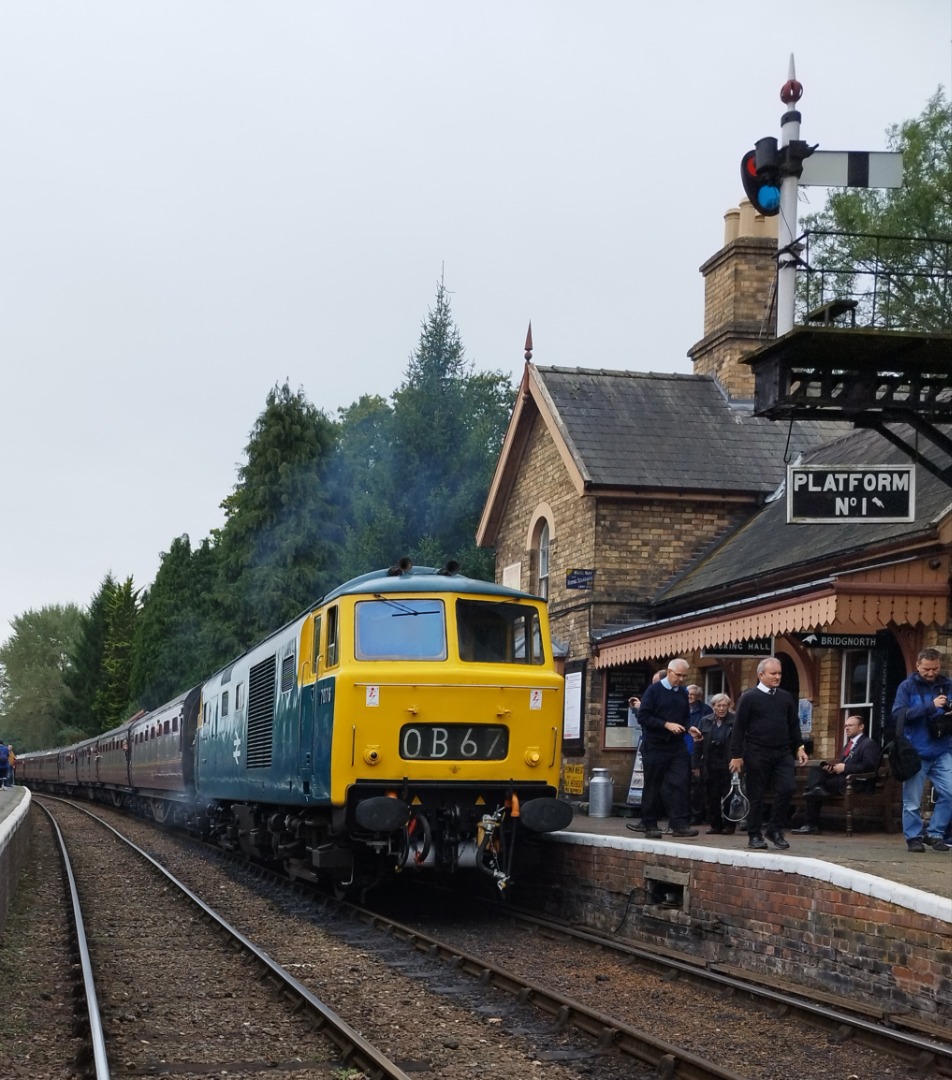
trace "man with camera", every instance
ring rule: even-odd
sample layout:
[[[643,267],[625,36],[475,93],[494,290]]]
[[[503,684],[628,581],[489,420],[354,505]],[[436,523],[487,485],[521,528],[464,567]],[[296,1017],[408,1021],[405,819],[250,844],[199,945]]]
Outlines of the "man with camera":
[[[941,652],[935,648],[925,648],[918,654],[915,671],[899,685],[892,711],[893,720],[919,755],[921,767],[917,773],[903,782],[903,804],[902,823],[908,851],[922,853],[927,845],[935,852],[947,852],[951,849],[942,839],[952,820],[952,679],[941,674]],[[928,829],[924,830],[920,807],[926,778],[931,780],[935,793],[935,802]]]

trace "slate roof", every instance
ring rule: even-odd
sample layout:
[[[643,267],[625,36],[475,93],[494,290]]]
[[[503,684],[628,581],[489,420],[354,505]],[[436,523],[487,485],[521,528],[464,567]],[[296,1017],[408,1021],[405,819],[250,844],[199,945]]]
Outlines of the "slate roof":
[[[654,604],[663,610],[672,607],[683,609],[690,599],[695,597],[695,605],[717,601],[718,590],[753,582],[772,573],[808,567],[812,563],[828,566],[837,559],[866,549],[934,533],[937,523],[952,511],[952,488],[920,465],[916,466],[916,521],[890,524],[860,523],[787,524],[786,493],[769,502],[695,565],[675,579],[654,598]],[[846,465],[910,464],[910,458],[901,449],[872,430],[859,429],[804,456],[801,464]],[[930,443],[922,441],[921,450],[940,467],[947,468],[950,460]],[[910,429],[896,426],[906,440],[913,442],[916,436]],[[940,428],[948,434],[952,434],[951,428]]]
[[[791,426],[753,416],[752,403],[730,401],[712,376],[536,366],[545,395],[580,472],[592,486],[637,489],[715,490],[723,494],[752,493],[766,495],[775,490],[785,474],[785,452],[790,459],[851,429],[847,423],[824,421],[797,421]]]

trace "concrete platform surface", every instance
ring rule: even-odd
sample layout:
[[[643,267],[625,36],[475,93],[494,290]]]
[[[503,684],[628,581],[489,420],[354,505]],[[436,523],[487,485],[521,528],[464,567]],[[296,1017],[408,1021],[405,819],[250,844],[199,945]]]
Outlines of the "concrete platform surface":
[[[943,853],[928,849],[923,853],[908,853],[902,834],[856,832],[849,838],[842,832],[826,831],[819,835],[803,835],[785,832],[790,848],[785,851],[776,849],[769,843],[769,854],[795,861],[798,857],[820,860],[888,880],[947,899],[952,900],[952,851]],[[665,832],[663,841],[647,841],[643,832],[629,830],[628,825],[641,826],[637,818],[615,816],[602,818],[577,813],[567,832],[620,837],[649,844],[668,843],[676,846],[678,855],[689,855],[691,849],[713,848],[730,851],[734,855],[763,856],[764,852],[750,851],[746,833],[706,836],[707,825],[697,826],[700,835],[694,838],[676,838]],[[952,918],[952,901],[948,914]]]

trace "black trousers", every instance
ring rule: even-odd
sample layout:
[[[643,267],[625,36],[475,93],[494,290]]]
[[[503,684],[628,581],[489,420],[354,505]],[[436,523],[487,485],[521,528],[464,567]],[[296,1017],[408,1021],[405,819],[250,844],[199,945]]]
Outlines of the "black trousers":
[[[819,765],[811,766],[808,776],[806,788],[809,793],[805,795],[805,801],[807,824],[819,827],[823,800],[826,794],[841,794],[845,791],[846,779],[844,774],[830,774]]]
[[[666,811],[671,828],[678,829],[688,827],[690,812],[690,756],[682,739],[671,748],[642,748],[644,767],[644,787],[642,799],[642,820],[646,829],[656,829],[659,819]]]
[[[731,788],[731,774],[728,766],[721,768],[708,768],[704,781],[707,804],[708,821],[713,828],[723,828],[724,824],[722,801]]]
[[[763,826],[764,802],[767,792],[772,789],[773,795],[771,815],[766,827],[767,831],[781,830],[787,823],[791,801],[795,788],[794,760],[788,748],[772,752],[751,752],[744,755],[744,771],[746,782],[746,792],[750,805],[747,821],[748,835],[760,835]]]

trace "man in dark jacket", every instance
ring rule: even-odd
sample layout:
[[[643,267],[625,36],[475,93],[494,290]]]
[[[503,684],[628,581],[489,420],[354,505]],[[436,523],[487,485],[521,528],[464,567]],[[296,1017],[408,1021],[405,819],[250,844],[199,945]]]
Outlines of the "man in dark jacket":
[[[796,703],[791,695],[779,687],[782,671],[780,660],[769,656],[757,665],[758,684],[740,695],[732,736],[730,770],[735,773],[743,771],[746,778],[746,793],[750,805],[747,817],[748,847],[756,849],[767,849],[764,834],[778,849],[790,848],[782,833],[795,787],[794,758],[798,765],[805,765],[808,759],[802,744]],[[771,816],[761,836],[764,811],[764,796],[771,785],[773,789]]]
[[[881,755],[881,746],[865,734],[865,719],[858,715],[852,715],[844,722],[847,740],[841,753],[835,763],[823,763],[812,767],[808,775],[804,796],[806,803],[807,823],[793,832],[804,834],[820,834],[820,818],[823,799],[830,794],[840,795],[845,791],[848,776],[857,774],[873,772],[878,768]]]
[[[947,852],[950,846],[942,839],[952,820],[952,718],[947,715],[952,707],[952,680],[941,674],[941,653],[936,648],[925,648],[918,654],[915,671],[899,685],[892,711],[893,719],[919,755],[921,766],[919,773],[903,782],[903,830],[909,852],[923,852],[926,845],[939,852]],[[936,800],[927,833],[923,828],[921,802],[926,777],[930,779],[935,790]]]
[[[644,765],[644,789],[642,801],[642,821],[647,839],[660,839],[662,834],[658,827],[659,817],[666,808],[672,835],[678,837],[698,836],[698,830],[690,828],[690,755],[684,737],[687,731],[695,738],[701,738],[700,729],[690,729],[688,693],[682,684],[690,667],[685,659],[674,659],[668,665],[664,677],[652,683],[642,695],[638,718],[643,733],[641,749]]]

